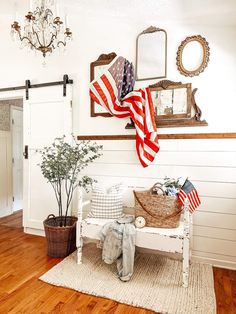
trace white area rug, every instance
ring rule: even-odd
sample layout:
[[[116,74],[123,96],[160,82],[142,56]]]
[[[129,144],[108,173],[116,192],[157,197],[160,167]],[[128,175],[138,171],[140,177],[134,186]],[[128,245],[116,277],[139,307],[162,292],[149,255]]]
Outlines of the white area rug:
[[[41,280],[54,285],[69,288],[92,295],[103,297],[127,304],[152,310],[160,313],[179,314],[216,314],[216,306],[214,289],[213,272],[211,265],[193,263],[190,268],[190,274],[189,287],[186,289],[181,287],[182,281],[182,262],[165,257],[155,255],[138,253],[136,257],[134,274],[130,282],[122,282],[117,278],[116,269],[116,265],[106,265],[101,259],[101,250],[90,244],[83,247],[83,264],[77,266],[74,253],[65,259],[42,276]]]

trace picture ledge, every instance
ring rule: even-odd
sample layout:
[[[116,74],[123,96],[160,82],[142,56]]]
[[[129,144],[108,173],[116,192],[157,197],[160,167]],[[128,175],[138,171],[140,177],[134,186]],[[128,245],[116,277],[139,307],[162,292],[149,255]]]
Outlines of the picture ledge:
[[[182,133],[183,134],[160,134],[158,135],[159,139],[236,139],[236,133],[190,133],[186,134]],[[134,140],[136,139],[136,135],[81,135],[77,136],[78,141],[79,140],[97,140],[95,141],[102,140]]]

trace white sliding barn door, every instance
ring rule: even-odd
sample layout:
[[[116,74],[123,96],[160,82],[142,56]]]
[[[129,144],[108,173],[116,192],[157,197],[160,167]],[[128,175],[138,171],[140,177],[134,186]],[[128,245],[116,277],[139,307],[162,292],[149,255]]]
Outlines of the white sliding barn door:
[[[51,213],[57,215],[57,206],[53,190],[51,186],[42,175],[38,164],[40,161],[40,156],[37,150],[51,144],[56,137],[60,137],[64,135],[70,136],[72,132],[72,86],[67,84],[67,95],[63,98],[63,86],[57,86],[38,88],[29,90],[29,100],[25,100],[24,107],[24,136],[25,154],[28,150],[28,158],[24,160],[24,208],[23,223],[25,232],[41,234],[38,230],[43,230],[43,220]]]

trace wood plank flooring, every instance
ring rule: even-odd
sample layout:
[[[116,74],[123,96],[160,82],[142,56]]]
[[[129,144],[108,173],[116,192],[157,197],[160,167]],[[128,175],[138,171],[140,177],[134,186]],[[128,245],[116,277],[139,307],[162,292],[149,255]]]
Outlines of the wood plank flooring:
[[[43,313],[62,313],[101,314],[105,313],[112,314],[119,314],[123,313],[128,314],[146,314],[154,312],[121,304],[117,302],[84,294],[68,289],[52,286],[38,280],[41,275],[58,263],[62,259],[54,259],[46,256],[46,243],[45,238],[31,235],[24,234],[22,230],[21,219],[20,220],[21,213],[19,212],[13,215],[0,219],[0,313],[28,313],[32,314]],[[215,287],[217,302],[217,314],[236,314],[236,271],[214,268]]]
[[[14,214],[10,215],[9,216],[0,218],[0,226],[2,225],[4,226],[18,228],[22,228],[22,218],[23,220],[22,214],[22,210],[17,210],[19,211],[14,212]]]

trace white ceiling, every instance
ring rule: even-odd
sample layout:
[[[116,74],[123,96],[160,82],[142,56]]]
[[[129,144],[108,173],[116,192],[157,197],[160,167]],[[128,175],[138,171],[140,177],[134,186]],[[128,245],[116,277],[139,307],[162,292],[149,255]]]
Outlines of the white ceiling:
[[[82,10],[86,14],[98,14],[102,11],[105,14],[122,18],[139,19],[156,18],[154,19],[169,21],[178,20],[189,23],[200,24],[236,25],[236,0],[156,0],[58,0],[62,8],[67,8],[69,14],[80,15]],[[0,14],[9,15],[7,14],[13,15],[15,6],[14,4],[17,3],[18,11],[23,14],[27,9],[28,7],[29,0],[10,0],[6,1],[0,0]]]

